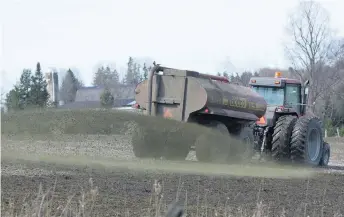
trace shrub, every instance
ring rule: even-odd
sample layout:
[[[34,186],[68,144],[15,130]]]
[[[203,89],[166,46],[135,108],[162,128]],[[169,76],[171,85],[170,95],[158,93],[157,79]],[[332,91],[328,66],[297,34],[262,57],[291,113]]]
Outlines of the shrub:
[[[339,131],[340,136],[343,137],[344,137],[344,127],[341,127]]]
[[[333,125],[331,120],[327,120],[325,123],[325,128],[327,131],[327,135],[328,137],[332,137],[336,135],[336,129]]]
[[[105,108],[111,108],[113,106],[114,102],[114,98],[109,89],[106,88],[103,93],[102,93],[100,97],[101,105]]]

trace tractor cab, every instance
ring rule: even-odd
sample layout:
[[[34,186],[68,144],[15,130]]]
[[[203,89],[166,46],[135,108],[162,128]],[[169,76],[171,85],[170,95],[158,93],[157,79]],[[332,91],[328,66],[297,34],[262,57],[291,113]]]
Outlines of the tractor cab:
[[[296,79],[283,78],[281,72],[276,72],[274,77],[252,77],[249,83],[250,87],[256,92],[260,95],[264,97],[268,105],[266,115],[257,123],[266,124],[263,122],[268,122],[272,121],[277,118],[276,115],[277,113],[277,116],[285,114],[294,114],[298,116],[303,115],[305,111],[305,107],[304,105],[307,99],[308,90],[307,86],[308,82],[305,83],[305,87],[303,89],[301,82]]]

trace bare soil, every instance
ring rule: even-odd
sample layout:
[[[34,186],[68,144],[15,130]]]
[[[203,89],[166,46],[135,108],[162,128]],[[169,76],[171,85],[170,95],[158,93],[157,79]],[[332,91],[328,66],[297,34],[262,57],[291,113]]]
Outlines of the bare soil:
[[[143,216],[154,206],[150,202],[154,180],[162,180],[163,208],[178,197],[180,201],[187,202],[187,215],[196,216],[205,216],[205,211],[210,216],[223,216],[224,207],[231,207],[231,212],[236,214],[242,210],[246,212],[242,216],[251,216],[257,208],[257,203],[262,201],[265,206],[264,210],[271,216],[280,216],[285,209],[285,216],[314,216],[333,216],[337,213],[344,213],[344,176],[341,172],[344,146],[344,142],[338,139],[333,139],[331,166],[335,171],[327,170],[321,170],[315,177],[294,179],[262,178],[227,176],[188,175],[176,173],[136,171],[115,168],[111,169],[102,166],[94,167],[75,165],[67,166],[49,162],[38,162],[19,160],[11,160],[2,155],[1,206],[2,212],[9,208],[12,202],[16,204],[15,209],[19,212],[24,200],[35,196],[41,183],[45,191],[56,184],[52,209],[55,212],[59,206],[67,203],[69,196],[76,194],[72,203],[77,203],[80,197],[80,192],[90,190],[90,177],[94,186],[98,187],[99,194],[96,199],[91,216],[125,216],[129,211],[129,216]],[[2,151],[14,151],[27,154],[38,153],[65,156],[87,156],[91,158],[102,156],[113,158],[117,160],[135,160],[131,152],[130,142],[126,136],[103,136],[78,138],[74,136],[74,141],[69,138],[59,138],[59,141],[49,140],[38,141],[2,139]],[[195,160],[191,153],[187,160]]]

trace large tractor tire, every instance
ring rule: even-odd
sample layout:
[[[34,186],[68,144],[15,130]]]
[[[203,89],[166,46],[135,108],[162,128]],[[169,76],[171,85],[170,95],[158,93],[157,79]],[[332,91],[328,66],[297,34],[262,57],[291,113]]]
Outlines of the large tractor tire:
[[[294,129],[292,133],[290,145],[290,152],[292,161],[296,163],[304,164],[312,166],[318,166],[320,163],[323,155],[324,147],[323,149],[324,144],[321,126],[321,121],[316,117],[312,115],[307,116],[303,116],[298,119],[295,125]]]
[[[323,166],[328,166],[329,161],[331,154],[330,149],[330,145],[326,142],[324,142],[324,149],[322,157],[320,161],[320,164],[318,165]]]
[[[279,117],[274,128],[274,132],[272,136],[272,145],[271,150],[272,158],[277,161],[285,162],[290,159],[290,143],[293,130],[295,125],[297,121],[297,117],[287,115],[289,116],[283,116]]]
[[[206,162],[227,163],[229,156],[229,133],[227,127],[222,123],[218,121],[214,121],[207,125],[206,126],[210,128],[209,133],[201,135],[197,138],[195,146],[196,154],[196,158],[200,161]]]
[[[167,137],[164,146],[164,152],[163,156],[168,160],[185,160],[190,150],[191,145],[195,142],[195,138],[191,135],[186,135],[185,131],[181,128],[182,129],[179,129],[175,132],[171,132],[167,134]]]
[[[210,146],[211,145],[207,142],[207,138],[206,135],[201,135],[196,139],[195,143],[195,147],[196,157],[198,161],[203,162],[209,162],[211,161]]]
[[[253,155],[254,155],[254,138],[253,129],[247,126],[241,128],[237,133],[233,134],[233,138],[231,142],[230,147],[229,157],[228,161],[233,163],[238,162],[250,161],[251,160]]]
[[[139,127],[133,132],[132,137],[132,144],[134,155],[139,158],[157,158],[162,157],[164,145],[163,147],[161,136],[155,134],[158,134],[152,130],[147,129],[143,129]]]

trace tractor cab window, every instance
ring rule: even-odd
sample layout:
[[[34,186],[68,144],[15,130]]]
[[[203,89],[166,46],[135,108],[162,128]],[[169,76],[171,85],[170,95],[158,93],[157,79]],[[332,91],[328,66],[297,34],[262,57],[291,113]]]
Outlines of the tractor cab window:
[[[293,107],[296,111],[300,112],[301,110],[301,93],[300,89],[301,87],[300,85],[290,84],[286,84],[285,91],[285,106]]]
[[[252,89],[260,95],[263,96],[266,101],[268,105],[275,105],[280,106],[284,104],[284,90],[283,88],[275,87],[256,86],[255,86],[253,86]]]

